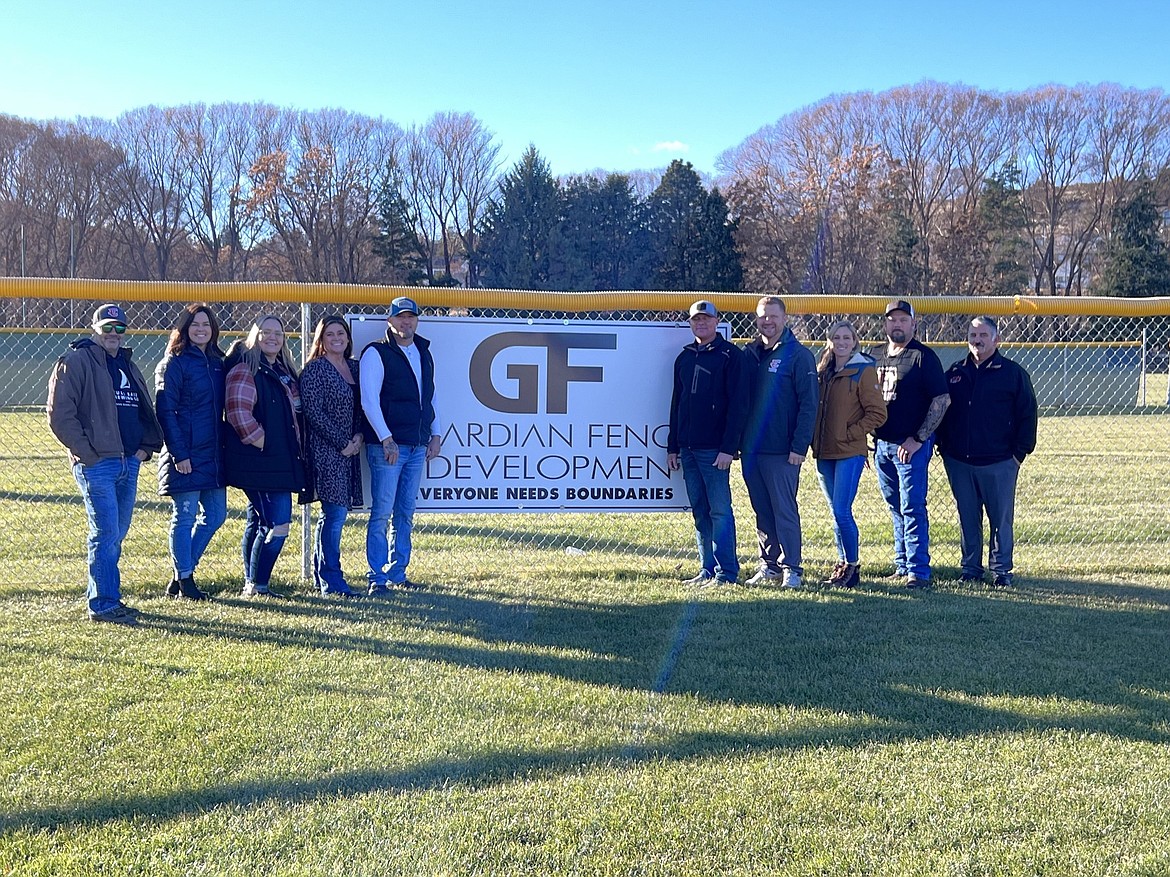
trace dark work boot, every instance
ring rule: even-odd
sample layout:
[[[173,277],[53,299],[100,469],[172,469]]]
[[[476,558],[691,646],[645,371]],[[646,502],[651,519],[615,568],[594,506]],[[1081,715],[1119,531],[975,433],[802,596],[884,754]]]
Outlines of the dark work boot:
[[[200,590],[196,584],[192,575],[178,580],[178,588],[181,596],[186,599],[198,601],[207,599],[207,594]]]
[[[180,596],[180,586],[179,581],[176,577],[166,586],[166,596],[176,598]]]

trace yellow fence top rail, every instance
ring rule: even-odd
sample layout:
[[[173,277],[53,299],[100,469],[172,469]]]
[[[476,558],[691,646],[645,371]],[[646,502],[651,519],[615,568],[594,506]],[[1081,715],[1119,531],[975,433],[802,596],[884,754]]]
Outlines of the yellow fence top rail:
[[[321,304],[387,305],[395,296],[408,295],[424,307],[447,307],[546,310],[564,312],[627,310],[675,311],[684,313],[694,300],[708,299],[725,312],[753,313],[761,294],[740,292],[666,291],[647,290],[575,292],[437,287],[414,287],[288,282],[239,282],[137,281],[0,277],[0,298],[48,298],[131,301],[255,301]],[[906,297],[920,314],[944,313],[1001,316],[1088,315],[1126,317],[1170,316],[1170,296],[1140,298],[1039,296],[996,297],[936,296]],[[795,314],[881,314],[891,296],[783,295],[788,312]]]

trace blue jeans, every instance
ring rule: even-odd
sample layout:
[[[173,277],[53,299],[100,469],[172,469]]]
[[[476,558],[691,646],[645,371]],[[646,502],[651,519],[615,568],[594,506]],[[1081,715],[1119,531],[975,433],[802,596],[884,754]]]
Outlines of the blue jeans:
[[[893,526],[895,572],[900,575],[908,575],[924,581],[931,579],[931,563],[929,549],[929,527],[927,510],[928,470],[934,447],[933,438],[919,449],[906,464],[899,461],[897,455],[899,444],[876,439],[875,466],[880,490],[888,506]]]
[[[340,549],[342,532],[349,511],[345,506],[321,500],[321,513],[317,521],[314,540],[313,573],[316,586],[323,593],[347,587],[341,567]]]
[[[277,527],[290,524],[292,512],[292,493],[245,490],[248,501],[246,508],[246,519],[241,546],[245,578],[249,582],[258,585],[269,585],[272,571],[288,535],[277,535],[273,532]]]
[[[736,538],[730,486],[730,470],[719,470],[713,465],[719,451],[715,449],[682,449],[680,456],[686,489],[695,523],[696,540],[703,571],[734,581],[739,575],[739,563],[736,551]]]
[[[171,497],[173,505],[169,536],[170,551],[177,579],[185,578],[193,575],[204,552],[214,535],[226,520],[227,509],[226,488],[216,488],[207,490],[175,493]]]
[[[87,553],[88,575],[87,598],[90,611],[96,613],[106,612],[118,606],[121,600],[119,563],[123,541],[130,527],[136,497],[140,460],[130,457],[105,457],[89,467],[77,461],[72,469],[86,509],[88,525]]]
[[[859,531],[852,510],[860,478],[866,459],[864,455],[835,460],[817,459],[817,468],[820,484],[831,510],[833,521],[833,528],[839,559],[850,564],[859,563]]]
[[[399,446],[398,460],[392,465],[386,462],[381,443],[366,444],[366,453],[370,471],[371,495],[371,510],[367,526],[366,551],[369,570],[367,577],[371,585],[384,585],[404,582],[411,554],[411,537],[419,487],[424,470],[426,446]]]

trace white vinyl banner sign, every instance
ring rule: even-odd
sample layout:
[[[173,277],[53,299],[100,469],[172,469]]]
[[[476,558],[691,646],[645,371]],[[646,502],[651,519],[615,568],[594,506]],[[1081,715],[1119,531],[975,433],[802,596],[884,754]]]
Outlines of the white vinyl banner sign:
[[[627,323],[422,316],[416,332],[430,341],[435,367],[436,400],[442,427],[442,454],[428,463],[418,501],[418,511],[455,512],[677,511],[689,508],[680,472],[668,473],[666,459],[673,362],[683,346],[695,340],[687,323]],[[369,343],[386,337],[385,317],[349,314],[355,357]]]

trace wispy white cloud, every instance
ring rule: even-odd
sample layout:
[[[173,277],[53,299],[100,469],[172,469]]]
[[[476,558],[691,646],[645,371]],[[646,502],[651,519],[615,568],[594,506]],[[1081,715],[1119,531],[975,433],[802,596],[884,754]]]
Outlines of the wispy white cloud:
[[[677,140],[660,142],[655,144],[652,149],[653,152],[687,153],[690,149],[689,145]]]

